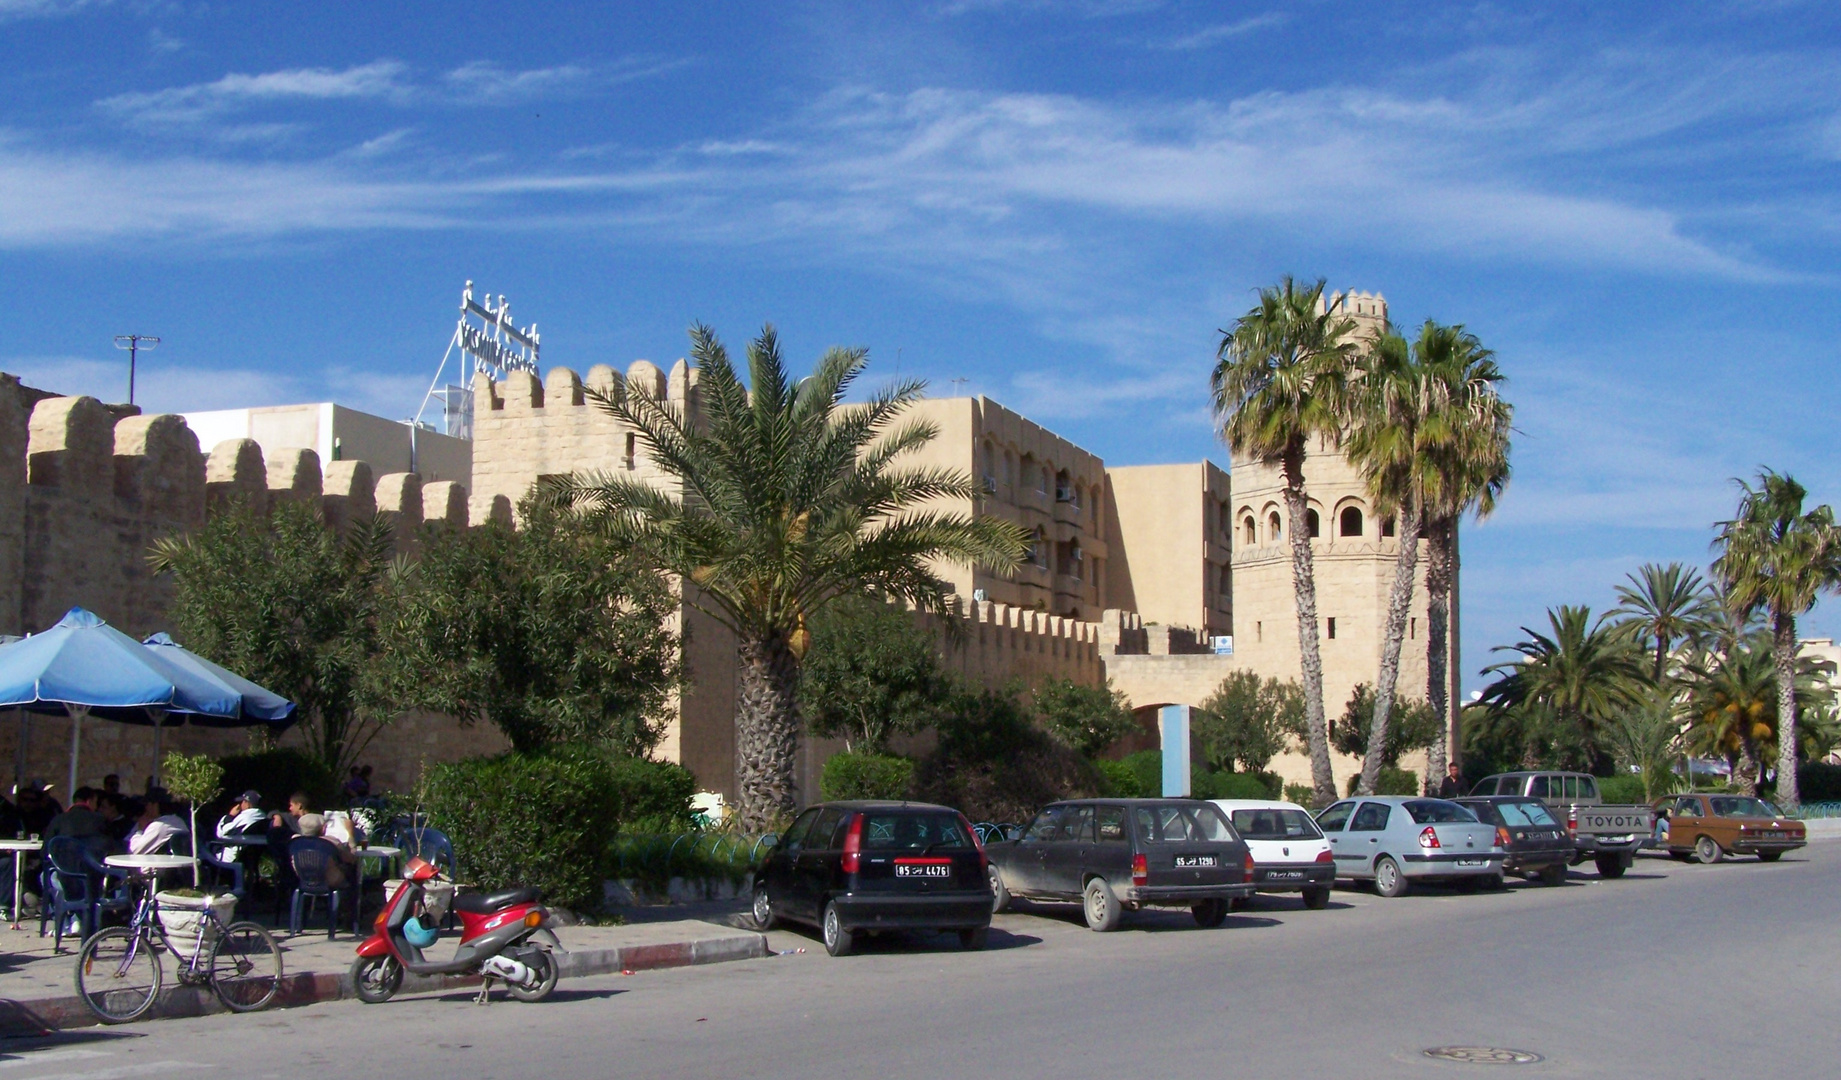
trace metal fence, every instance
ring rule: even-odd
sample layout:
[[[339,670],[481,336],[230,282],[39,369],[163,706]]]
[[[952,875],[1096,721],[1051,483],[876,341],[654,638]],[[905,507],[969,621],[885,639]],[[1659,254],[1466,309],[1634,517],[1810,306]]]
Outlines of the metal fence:
[[[666,835],[624,836],[616,838],[611,845],[615,877],[663,883],[673,878],[740,880],[753,872],[778,840],[777,834],[769,833],[754,837],[723,831],[702,831]]]
[[[1804,803],[1801,807],[1797,816],[1804,819],[1835,818],[1841,817],[1841,802],[1824,802]]]

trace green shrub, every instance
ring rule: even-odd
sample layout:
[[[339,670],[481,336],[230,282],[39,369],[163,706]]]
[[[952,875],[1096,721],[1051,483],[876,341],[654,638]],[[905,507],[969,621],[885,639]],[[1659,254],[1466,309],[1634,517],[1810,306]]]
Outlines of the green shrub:
[[[433,766],[425,774],[421,790],[430,820],[453,839],[461,876],[486,891],[527,885],[542,888],[551,903],[578,911],[595,911],[602,903],[602,884],[610,868],[609,841],[625,811],[609,756],[595,748],[563,746],[537,754],[512,753]]]
[[[1841,765],[1822,763],[1805,763],[1797,769],[1800,798],[1805,802],[1818,802],[1841,801]]]
[[[1102,778],[1092,764],[1032,722],[1015,691],[963,694],[938,724],[939,740],[934,750],[916,765],[913,787],[915,797],[957,808],[974,821],[1027,822],[1044,804],[1066,798],[1098,796]]]
[[[1102,780],[1102,795],[1119,798],[1135,798],[1144,797],[1153,793],[1144,787],[1138,773],[1124,761],[1102,759],[1093,762]]]
[[[1146,750],[1131,754],[1122,759],[1121,763],[1130,769],[1136,777],[1143,797],[1152,797],[1160,795],[1162,791],[1162,756],[1160,750]]]
[[[907,797],[914,771],[914,764],[910,759],[889,755],[845,752],[834,755],[823,766],[820,783],[821,794],[826,801],[870,799],[901,799]]]
[[[1210,799],[1270,799],[1278,797],[1281,783],[1274,773],[1209,772],[1197,769],[1192,771],[1191,793],[1196,797]]]
[[[1420,786],[1417,774],[1412,771],[1384,766],[1380,771],[1374,794],[1384,796],[1415,796],[1423,794],[1423,790]],[[1350,776],[1346,788],[1346,794],[1353,795],[1360,781],[1360,772]]]
[[[689,801],[697,793],[697,783],[692,773],[680,764],[634,757],[603,750],[611,785],[621,807],[619,823],[622,832],[679,833],[695,827]]]
[[[1609,804],[1638,804],[1647,802],[1642,777],[1637,775],[1617,775],[1597,779],[1597,785],[1602,802]]]
[[[1304,807],[1311,807],[1314,800],[1314,790],[1311,785],[1303,784],[1288,783],[1283,785],[1283,798]]]
[[[284,810],[288,800],[296,791],[306,793],[316,809],[329,808],[341,804],[340,782],[334,773],[315,758],[291,747],[229,756],[218,760],[224,771],[221,783],[222,795],[210,805],[212,813],[220,813],[227,800],[249,789],[261,792],[263,809]],[[201,807],[201,817],[205,816],[205,808]]]

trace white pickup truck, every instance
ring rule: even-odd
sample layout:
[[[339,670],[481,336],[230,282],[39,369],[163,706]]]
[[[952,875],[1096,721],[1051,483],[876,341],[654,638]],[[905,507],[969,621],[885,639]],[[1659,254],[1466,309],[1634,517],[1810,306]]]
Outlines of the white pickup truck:
[[[1595,778],[1587,774],[1561,771],[1531,771],[1499,774],[1487,777],[1475,786],[1471,795],[1512,795],[1542,799],[1564,823],[1575,842],[1574,866],[1592,858],[1602,877],[1617,878],[1629,868],[1637,851],[1654,844],[1654,810],[1646,805],[1603,805]]]

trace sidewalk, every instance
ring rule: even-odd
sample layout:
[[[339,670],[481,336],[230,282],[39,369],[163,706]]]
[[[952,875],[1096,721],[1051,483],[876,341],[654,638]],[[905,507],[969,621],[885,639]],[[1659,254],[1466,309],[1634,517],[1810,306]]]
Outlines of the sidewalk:
[[[645,921],[623,926],[579,926],[559,928],[556,933],[566,952],[558,957],[562,978],[720,962],[768,956],[768,941],[761,933],[707,921],[680,918],[667,921]],[[88,1026],[97,1022],[76,993],[74,983],[75,952],[80,943],[67,936],[65,953],[53,954],[51,937],[38,937],[36,918],[31,918],[16,932],[0,921],[0,1036],[35,1034],[54,1029]],[[352,996],[348,973],[358,941],[347,929],[329,942],[323,929],[293,937],[277,933],[283,952],[284,986],[271,1008],[306,1004]],[[177,986],[174,962],[162,956],[166,987],[148,1019],[199,1015],[222,1010],[208,988]],[[406,977],[401,993],[416,993],[467,984],[471,979]],[[449,956],[459,936],[450,930],[429,953],[438,957]]]

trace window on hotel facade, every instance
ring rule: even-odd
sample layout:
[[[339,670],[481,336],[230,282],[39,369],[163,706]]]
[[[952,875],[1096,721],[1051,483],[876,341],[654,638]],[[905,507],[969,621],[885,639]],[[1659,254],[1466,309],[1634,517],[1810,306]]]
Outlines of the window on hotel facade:
[[[1307,509],[1306,513],[1307,535],[1311,538],[1318,538],[1321,534],[1321,528],[1319,514],[1315,509]]]
[[[1363,533],[1363,517],[1362,512],[1358,507],[1351,506],[1343,509],[1340,515],[1339,528],[1340,535],[1344,537],[1360,537]]]
[[[1247,546],[1252,546],[1257,543],[1256,528],[1253,517],[1249,515],[1243,520],[1243,543]]]
[[[1277,542],[1281,536],[1281,521],[1279,513],[1275,510],[1268,514],[1268,541]]]

